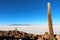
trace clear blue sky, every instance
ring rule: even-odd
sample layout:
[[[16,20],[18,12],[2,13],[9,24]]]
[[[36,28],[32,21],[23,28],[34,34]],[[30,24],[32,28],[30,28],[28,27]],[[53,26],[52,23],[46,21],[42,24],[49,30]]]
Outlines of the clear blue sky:
[[[60,24],[60,0],[0,0],[0,24],[47,24],[48,22],[47,8],[47,3],[50,2],[51,3],[51,7],[52,19],[54,24]]]

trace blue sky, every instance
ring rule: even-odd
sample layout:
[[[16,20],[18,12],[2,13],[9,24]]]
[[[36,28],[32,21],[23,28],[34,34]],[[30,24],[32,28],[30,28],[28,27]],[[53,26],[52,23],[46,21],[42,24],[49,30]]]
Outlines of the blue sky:
[[[60,0],[0,0],[0,24],[48,24],[48,17],[47,13],[48,15],[47,10],[47,3],[50,2],[51,4],[51,8],[52,18],[53,24],[60,24]]]

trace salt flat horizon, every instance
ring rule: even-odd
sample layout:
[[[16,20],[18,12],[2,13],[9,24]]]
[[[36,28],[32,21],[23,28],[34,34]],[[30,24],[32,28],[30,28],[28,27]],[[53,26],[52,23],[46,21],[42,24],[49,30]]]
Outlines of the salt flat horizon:
[[[6,26],[8,25],[0,25],[0,30],[6,31],[11,30],[15,30],[15,26],[19,31],[21,31],[34,34],[44,34],[45,32],[49,32],[49,30],[48,25],[21,25],[17,26],[19,25],[12,25],[14,26],[10,25]],[[53,24],[54,33],[56,34],[60,34],[60,25],[58,24],[54,25]]]

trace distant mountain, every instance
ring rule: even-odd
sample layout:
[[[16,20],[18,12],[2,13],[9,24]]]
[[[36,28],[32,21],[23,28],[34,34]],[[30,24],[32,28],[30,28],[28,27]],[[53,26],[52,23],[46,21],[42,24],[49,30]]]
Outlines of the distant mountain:
[[[10,24],[7,26],[32,26],[29,24]]]

